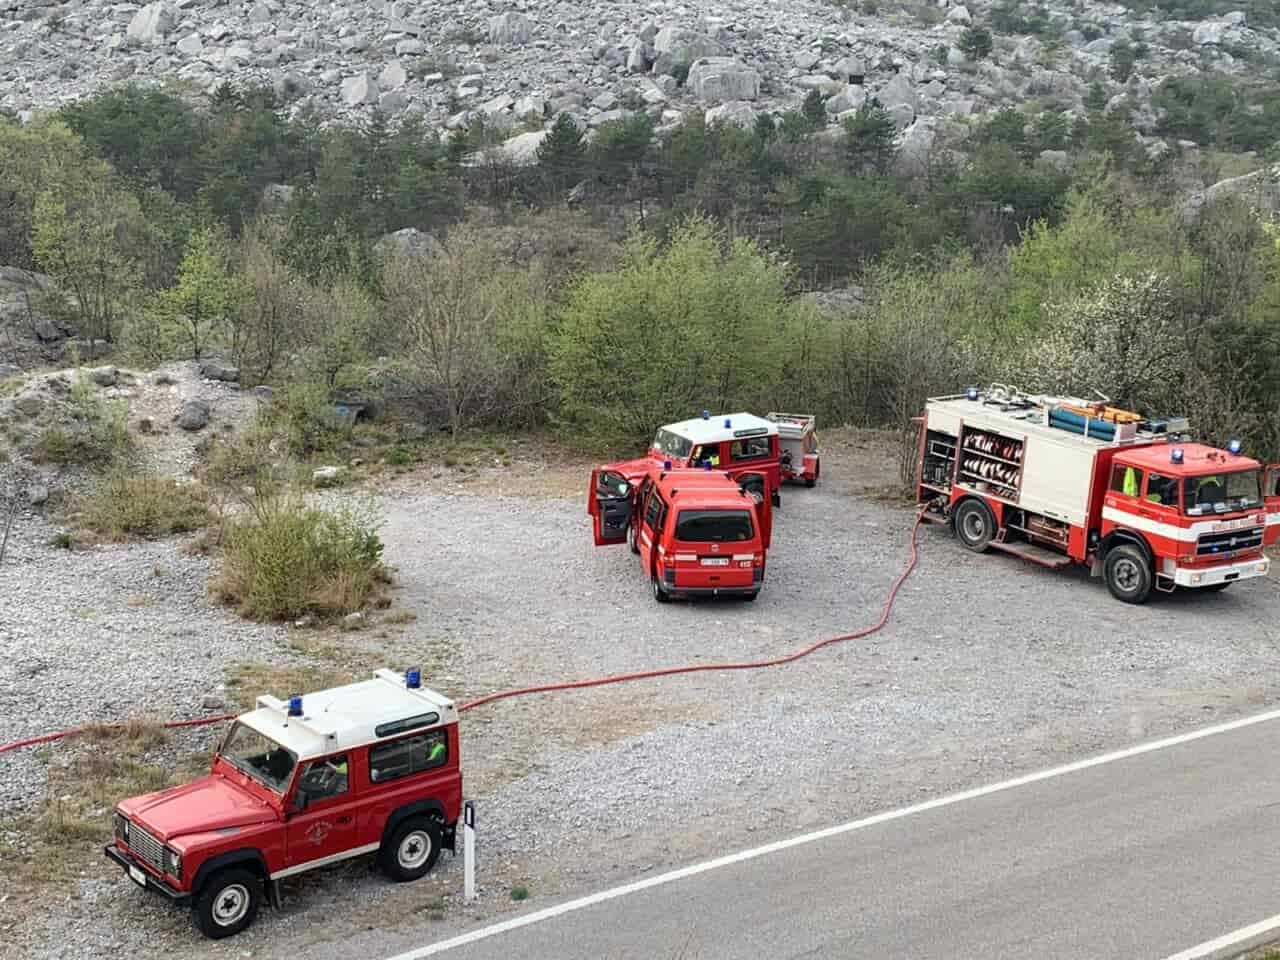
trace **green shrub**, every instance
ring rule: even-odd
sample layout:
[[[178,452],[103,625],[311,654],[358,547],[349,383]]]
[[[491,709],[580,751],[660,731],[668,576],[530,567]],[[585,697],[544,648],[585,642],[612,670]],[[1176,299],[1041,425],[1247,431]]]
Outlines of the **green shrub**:
[[[106,539],[121,540],[131,537],[154,538],[191,531],[204,527],[209,518],[208,507],[203,494],[198,488],[149,473],[131,473],[117,468],[98,482],[91,492],[76,501],[76,515],[80,526]]]
[[[133,442],[127,428],[127,409],[123,403],[102,401],[95,393],[93,386],[82,370],[72,388],[67,410],[69,417],[67,424],[55,423],[46,428],[33,448],[33,458],[38,462],[65,465],[77,464],[103,468],[125,458],[132,451]]]
[[[306,615],[341,616],[384,601],[380,588],[389,578],[381,560],[383,545],[377,534],[377,524],[370,511],[352,509],[328,510],[306,505],[298,496],[262,497],[254,501],[252,518],[233,525],[227,533],[222,568],[212,590],[222,602],[236,605],[243,616],[264,620],[280,620]]]

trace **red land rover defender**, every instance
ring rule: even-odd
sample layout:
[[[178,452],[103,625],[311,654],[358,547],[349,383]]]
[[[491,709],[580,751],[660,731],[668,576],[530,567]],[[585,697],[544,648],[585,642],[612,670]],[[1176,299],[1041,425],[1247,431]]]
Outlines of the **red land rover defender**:
[[[754,601],[763,585],[766,552],[771,542],[771,504],[768,497],[769,479],[765,473],[744,473],[732,478],[727,472],[672,467],[671,463],[655,465],[634,480],[609,467],[592,471],[588,510],[593,519],[593,535],[597,546],[627,542],[650,580],[655,601],[666,603],[672,596],[735,596]]]
[[[257,708],[237,718],[215,754],[210,774],[189,784],[121,801],[115,810],[115,841],[104,850],[135,882],[193,910],[195,923],[206,936],[217,939],[235,934],[253,922],[264,893],[279,905],[279,879],[375,851],[382,870],[395,881],[417,880],[434,866],[442,845],[452,850],[462,799],[456,707],[450,700],[421,686],[417,669],[402,675],[383,669],[364,681],[282,701],[270,696],[258,697]]]
[[[707,463],[716,471],[726,472],[734,478],[746,474],[763,474],[767,481],[765,494],[775,508],[780,506],[780,463],[779,426],[772,421],[743,412],[713,417],[708,410],[698,418],[659,427],[646,457],[607,465],[607,469],[616,471],[635,483],[650,469],[668,462],[675,467],[703,468]]]

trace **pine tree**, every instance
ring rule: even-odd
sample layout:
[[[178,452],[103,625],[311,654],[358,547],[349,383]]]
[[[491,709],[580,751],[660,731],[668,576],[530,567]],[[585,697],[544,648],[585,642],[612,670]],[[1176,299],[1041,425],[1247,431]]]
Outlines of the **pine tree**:
[[[976,62],[985,59],[993,51],[993,38],[991,32],[986,27],[974,25],[966,29],[962,35],[959,44],[960,50],[971,60]]]
[[[537,165],[551,192],[561,192],[579,180],[584,163],[585,147],[582,132],[569,114],[561,113],[538,147],[536,155]]]

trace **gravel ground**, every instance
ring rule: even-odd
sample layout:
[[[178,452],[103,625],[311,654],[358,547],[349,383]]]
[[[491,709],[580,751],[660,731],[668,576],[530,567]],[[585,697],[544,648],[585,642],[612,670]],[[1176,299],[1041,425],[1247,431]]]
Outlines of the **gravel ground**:
[[[1272,581],[1244,584],[1220,594],[1163,596],[1142,609],[1123,606],[1084,573],[1044,571],[1005,557],[968,555],[942,530],[921,531],[921,560],[885,631],[778,670],[700,675],[493,704],[464,717],[466,792],[479,803],[482,897],[478,906],[459,905],[460,864],[445,857],[434,878],[404,887],[384,883],[361,860],[289,886],[287,907],[226,945],[200,942],[185,917],[103,870],[20,932],[15,955],[32,958],[130,956],[377,957],[504,910],[510,884],[528,885],[535,905],[556,893],[590,889],[644,872],[1123,743],[1260,709],[1275,699],[1280,592]],[[653,603],[635,558],[623,547],[595,549],[588,538],[583,500],[437,495],[405,481],[382,497],[388,560],[398,567],[398,604],[419,614],[392,651],[401,667],[420,662],[434,686],[460,699],[514,685],[676,664],[766,657],[873,622],[906,556],[911,513],[825,481],[817,490],[785,490],[765,589],[756,603]],[[103,681],[116,714],[133,701],[181,711],[217,684],[221,665],[271,649],[275,632],[237,623],[199,600],[205,561],[180,555],[168,544],[66,556],[24,541],[23,560],[7,564],[0,695],[23,699],[18,735],[104,714]],[[128,607],[134,594],[164,599],[153,607]],[[32,678],[19,672],[37,659],[50,665]],[[13,782],[15,760],[1,767],[0,784]],[[150,576],[159,562],[172,580]]]

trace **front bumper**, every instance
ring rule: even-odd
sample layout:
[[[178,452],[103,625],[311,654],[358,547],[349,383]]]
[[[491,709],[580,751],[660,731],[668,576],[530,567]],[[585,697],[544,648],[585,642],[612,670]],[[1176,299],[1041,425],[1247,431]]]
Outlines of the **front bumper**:
[[[1266,557],[1219,566],[1200,568],[1177,568],[1173,578],[1176,585],[1185,587],[1196,588],[1265,576],[1269,571],[1270,561]]]
[[[177,890],[145,869],[117,847],[114,842],[103,847],[104,855],[119,865],[133,881],[144,888],[160,894],[176,904],[184,905],[190,901],[190,894]]]

